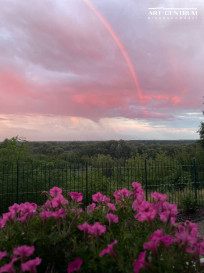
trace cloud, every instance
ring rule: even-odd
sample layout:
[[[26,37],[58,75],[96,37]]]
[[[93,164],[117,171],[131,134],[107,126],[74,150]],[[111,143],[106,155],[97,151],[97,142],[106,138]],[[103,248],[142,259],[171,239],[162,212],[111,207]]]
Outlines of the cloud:
[[[173,127],[171,123],[168,124],[158,125],[151,122],[145,122],[134,119],[120,118],[103,118],[96,122],[89,119],[52,115],[1,115],[0,118],[0,135],[2,140],[18,135],[25,138],[29,141],[52,141],[56,140],[60,141],[81,140],[88,140],[129,139],[197,139],[198,135],[192,126],[189,128],[184,125],[181,129],[181,123],[177,128]]]
[[[188,113],[201,111],[202,107],[203,86],[204,38],[202,34],[203,18],[199,18],[199,22],[164,22],[152,23],[147,20],[147,11],[150,2],[128,0],[126,4],[117,0],[106,1],[91,0],[98,11],[105,19],[117,35],[128,55],[139,81],[144,97],[140,99],[130,67],[111,33],[96,14],[82,0],[70,1],[35,0],[35,6],[31,0],[25,1],[8,0],[1,3],[0,18],[0,46],[1,50],[0,63],[0,114],[27,116],[50,116],[74,117],[69,120],[77,124],[76,120],[83,118],[98,124],[104,119],[120,118],[160,124],[171,122],[177,126],[176,122]],[[150,5],[177,6],[176,1],[152,1]],[[202,14],[204,7],[202,1],[197,1],[198,11]],[[183,5],[195,5],[195,2],[185,1]]]

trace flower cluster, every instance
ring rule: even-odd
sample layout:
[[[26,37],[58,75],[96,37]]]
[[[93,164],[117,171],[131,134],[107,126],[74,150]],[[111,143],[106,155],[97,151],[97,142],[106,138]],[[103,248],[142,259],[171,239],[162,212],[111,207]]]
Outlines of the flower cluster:
[[[1,267],[0,268],[0,273],[7,272],[11,273],[15,273],[14,264],[16,262],[19,260],[21,263],[21,272],[26,272],[28,271],[32,273],[36,273],[37,272],[36,267],[41,264],[42,259],[38,257],[25,261],[25,260],[33,254],[35,250],[35,248],[36,247],[32,246],[23,245],[13,249],[13,256],[10,262],[6,264],[5,264]],[[7,256],[7,252],[5,251],[1,252],[0,250],[0,260]]]
[[[178,225],[175,235],[176,237],[176,241],[179,245],[179,246],[184,248],[187,253],[190,253],[197,258],[201,255],[204,255],[204,242],[203,238],[199,235],[198,231],[198,227],[197,224],[187,221],[183,224]]]
[[[78,229],[84,232],[85,235],[89,234],[88,233],[97,237],[101,235],[106,232],[106,227],[105,225],[101,225],[99,222],[95,222],[94,225],[89,225],[86,221],[84,224],[80,225],[78,225]]]
[[[116,201],[116,203],[120,204],[122,200],[123,202],[125,199],[130,197],[131,196],[131,192],[125,188],[121,189],[123,190],[118,190],[113,193],[113,195]]]
[[[37,204],[26,202],[25,203],[17,204],[16,203],[9,207],[9,212],[5,213],[4,212],[1,219],[0,217],[0,228],[3,228],[7,222],[11,221],[20,221],[26,223],[32,218],[38,207]]]
[[[133,195],[135,199],[132,205],[133,210],[138,212],[135,216],[135,218],[139,221],[148,221],[150,224],[155,217],[159,217],[161,221],[166,222],[170,221],[172,225],[173,224],[175,223],[176,217],[178,213],[177,205],[164,201],[167,199],[167,195],[155,192],[151,194],[152,198],[156,199],[155,200],[155,203],[151,203],[145,200],[144,199],[144,193],[141,187],[137,182],[133,182],[132,187],[133,185]]]
[[[175,240],[174,238],[168,235],[163,235],[163,231],[162,229],[158,229],[160,230],[156,230],[149,238],[149,241],[144,243],[143,246],[144,249],[152,251],[155,255],[157,252],[158,247],[161,243],[166,247],[164,248],[168,249],[169,245],[173,243]]]
[[[95,193],[97,194],[92,195],[92,198],[94,202],[102,204],[106,204],[110,202],[110,198],[105,195],[104,195],[99,192]]]
[[[172,255],[177,259],[176,253],[180,254],[180,259],[185,259],[181,267],[176,272],[191,272],[189,268],[182,269],[186,266],[192,266],[194,272],[202,272],[202,266],[199,261],[200,255],[204,255],[204,239],[198,234],[198,225],[188,221],[175,226],[176,216],[178,212],[177,205],[167,202],[167,194],[155,192],[151,194],[152,202],[145,200],[144,192],[140,183],[132,182],[132,192],[125,188],[115,191],[112,198],[106,196],[99,192],[92,195],[93,202],[82,209],[83,193],[68,192],[69,201],[63,196],[62,189],[55,187],[44,193],[49,199],[41,206],[27,202],[10,206],[8,213],[3,213],[0,219],[0,238],[6,247],[6,238],[11,238],[10,232],[14,226],[20,239],[17,245],[18,236],[15,237],[15,245],[8,244],[8,250],[4,247],[0,252],[0,273],[7,272],[11,273],[20,272],[27,272],[36,273],[37,269],[49,271],[53,266],[53,272],[84,272],[105,272],[105,267],[110,266],[114,272],[133,272],[138,273],[142,271],[160,273],[166,271],[163,267],[165,257]],[[51,252],[56,250],[55,255],[61,255],[58,259],[59,266],[56,271],[57,262],[48,257],[42,255],[42,247]],[[174,272],[173,264],[169,264],[170,272]],[[101,265],[93,265],[95,260]],[[31,257],[35,253],[38,257]],[[45,244],[50,243],[50,248]],[[65,253],[63,257],[64,248],[66,248]],[[30,231],[30,240],[28,237]]]

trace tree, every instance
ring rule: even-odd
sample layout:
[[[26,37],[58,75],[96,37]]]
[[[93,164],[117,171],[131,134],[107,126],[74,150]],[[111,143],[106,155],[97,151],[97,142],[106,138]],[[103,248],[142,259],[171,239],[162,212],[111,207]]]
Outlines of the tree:
[[[204,147],[204,122],[201,121],[200,128],[198,131],[198,132],[200,136],[200,142],[203,147]],[[203,114],[204,116],[204,112],[203,110]]]
[[[27,144],[25,139],[21,138],[18,136],[17,136],[10,139],[6,139],[1,143],[0,148],[0,157],[1,161],[9,163],[11,163],[19,161],[26,161],[29,157],[28,149]]]
[[[204,122],[201,122],[199,131],[198,131],[200,135],[200,142],[203,147],[204,147]]]

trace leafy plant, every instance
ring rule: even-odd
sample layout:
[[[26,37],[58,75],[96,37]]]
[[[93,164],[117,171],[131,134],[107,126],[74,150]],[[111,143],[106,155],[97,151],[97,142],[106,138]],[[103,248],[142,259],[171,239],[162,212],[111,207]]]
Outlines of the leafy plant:
[[[3,214],[0,220],[0,272],[48,272],[57,273],[70,272],[101,273],[105,272],[110,273],[148,272],[161,273],[166,272],[171,273],[204,272],[203,267],[199,260],[200,255],[204,255],[204,240],[198,233],[198,226],[188,221],[179,225],[175,224],[178,205],[167,202],[167,195],[155,192],[150,195],[154,201],[151,203],[144,200],[144,193],[140,183],[132,182],[133,192],[125,189],[115,191],[112,198],[98,192],[92,196],[92,203],[86,207],[83,203],[83,193],[68,192],[69,200],[62,195],[62,189],[55,187],[42,194],[47,197],[47,201],[41,206],[27,202],[10,206],[8,212]]]
[[[187,196],[186,195],[182,201],[183,209],[186,213],[192,213],[196,211],[197,207],[197,203],[196,201],[192,196],[188,195]]]

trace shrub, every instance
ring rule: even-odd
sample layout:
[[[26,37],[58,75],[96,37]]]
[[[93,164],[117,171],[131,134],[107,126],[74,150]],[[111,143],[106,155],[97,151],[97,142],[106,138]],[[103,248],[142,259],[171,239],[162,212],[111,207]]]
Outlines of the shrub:
[[[90,273],[115,272],[126,273],[131,272],[153,272],[157,273],[170,272],[204,272],[204,268],[200,262],[200,255],[204,255],[204,240],[198,233],[198,226],[188,221],[180,225],[175,224],[178,205],[167,202],[167,195],[156,192],[150,195],[154,200],[153,204],[144,200],[144,193],[140,183],[132,182],[133,192],[124,188],[115,192],[112,199],[98,192],[92,196],[94,202],[87,207],[83,206],[83,195],[79,193],[68,193],[69,200],[62,195],[62,190],[55,187],[44,193],[48,198],[44,205],[40,206],[28,202],[20,204],[15,204],[9,208],[7,213],[4,213],[0,219],[0,272],[66,272],[86,272]]]
[[[196,211],[197,207],[197,203],[196,201],[192,196],[188,195],[182,200],[183,210],[187,213],[192,213]]]

